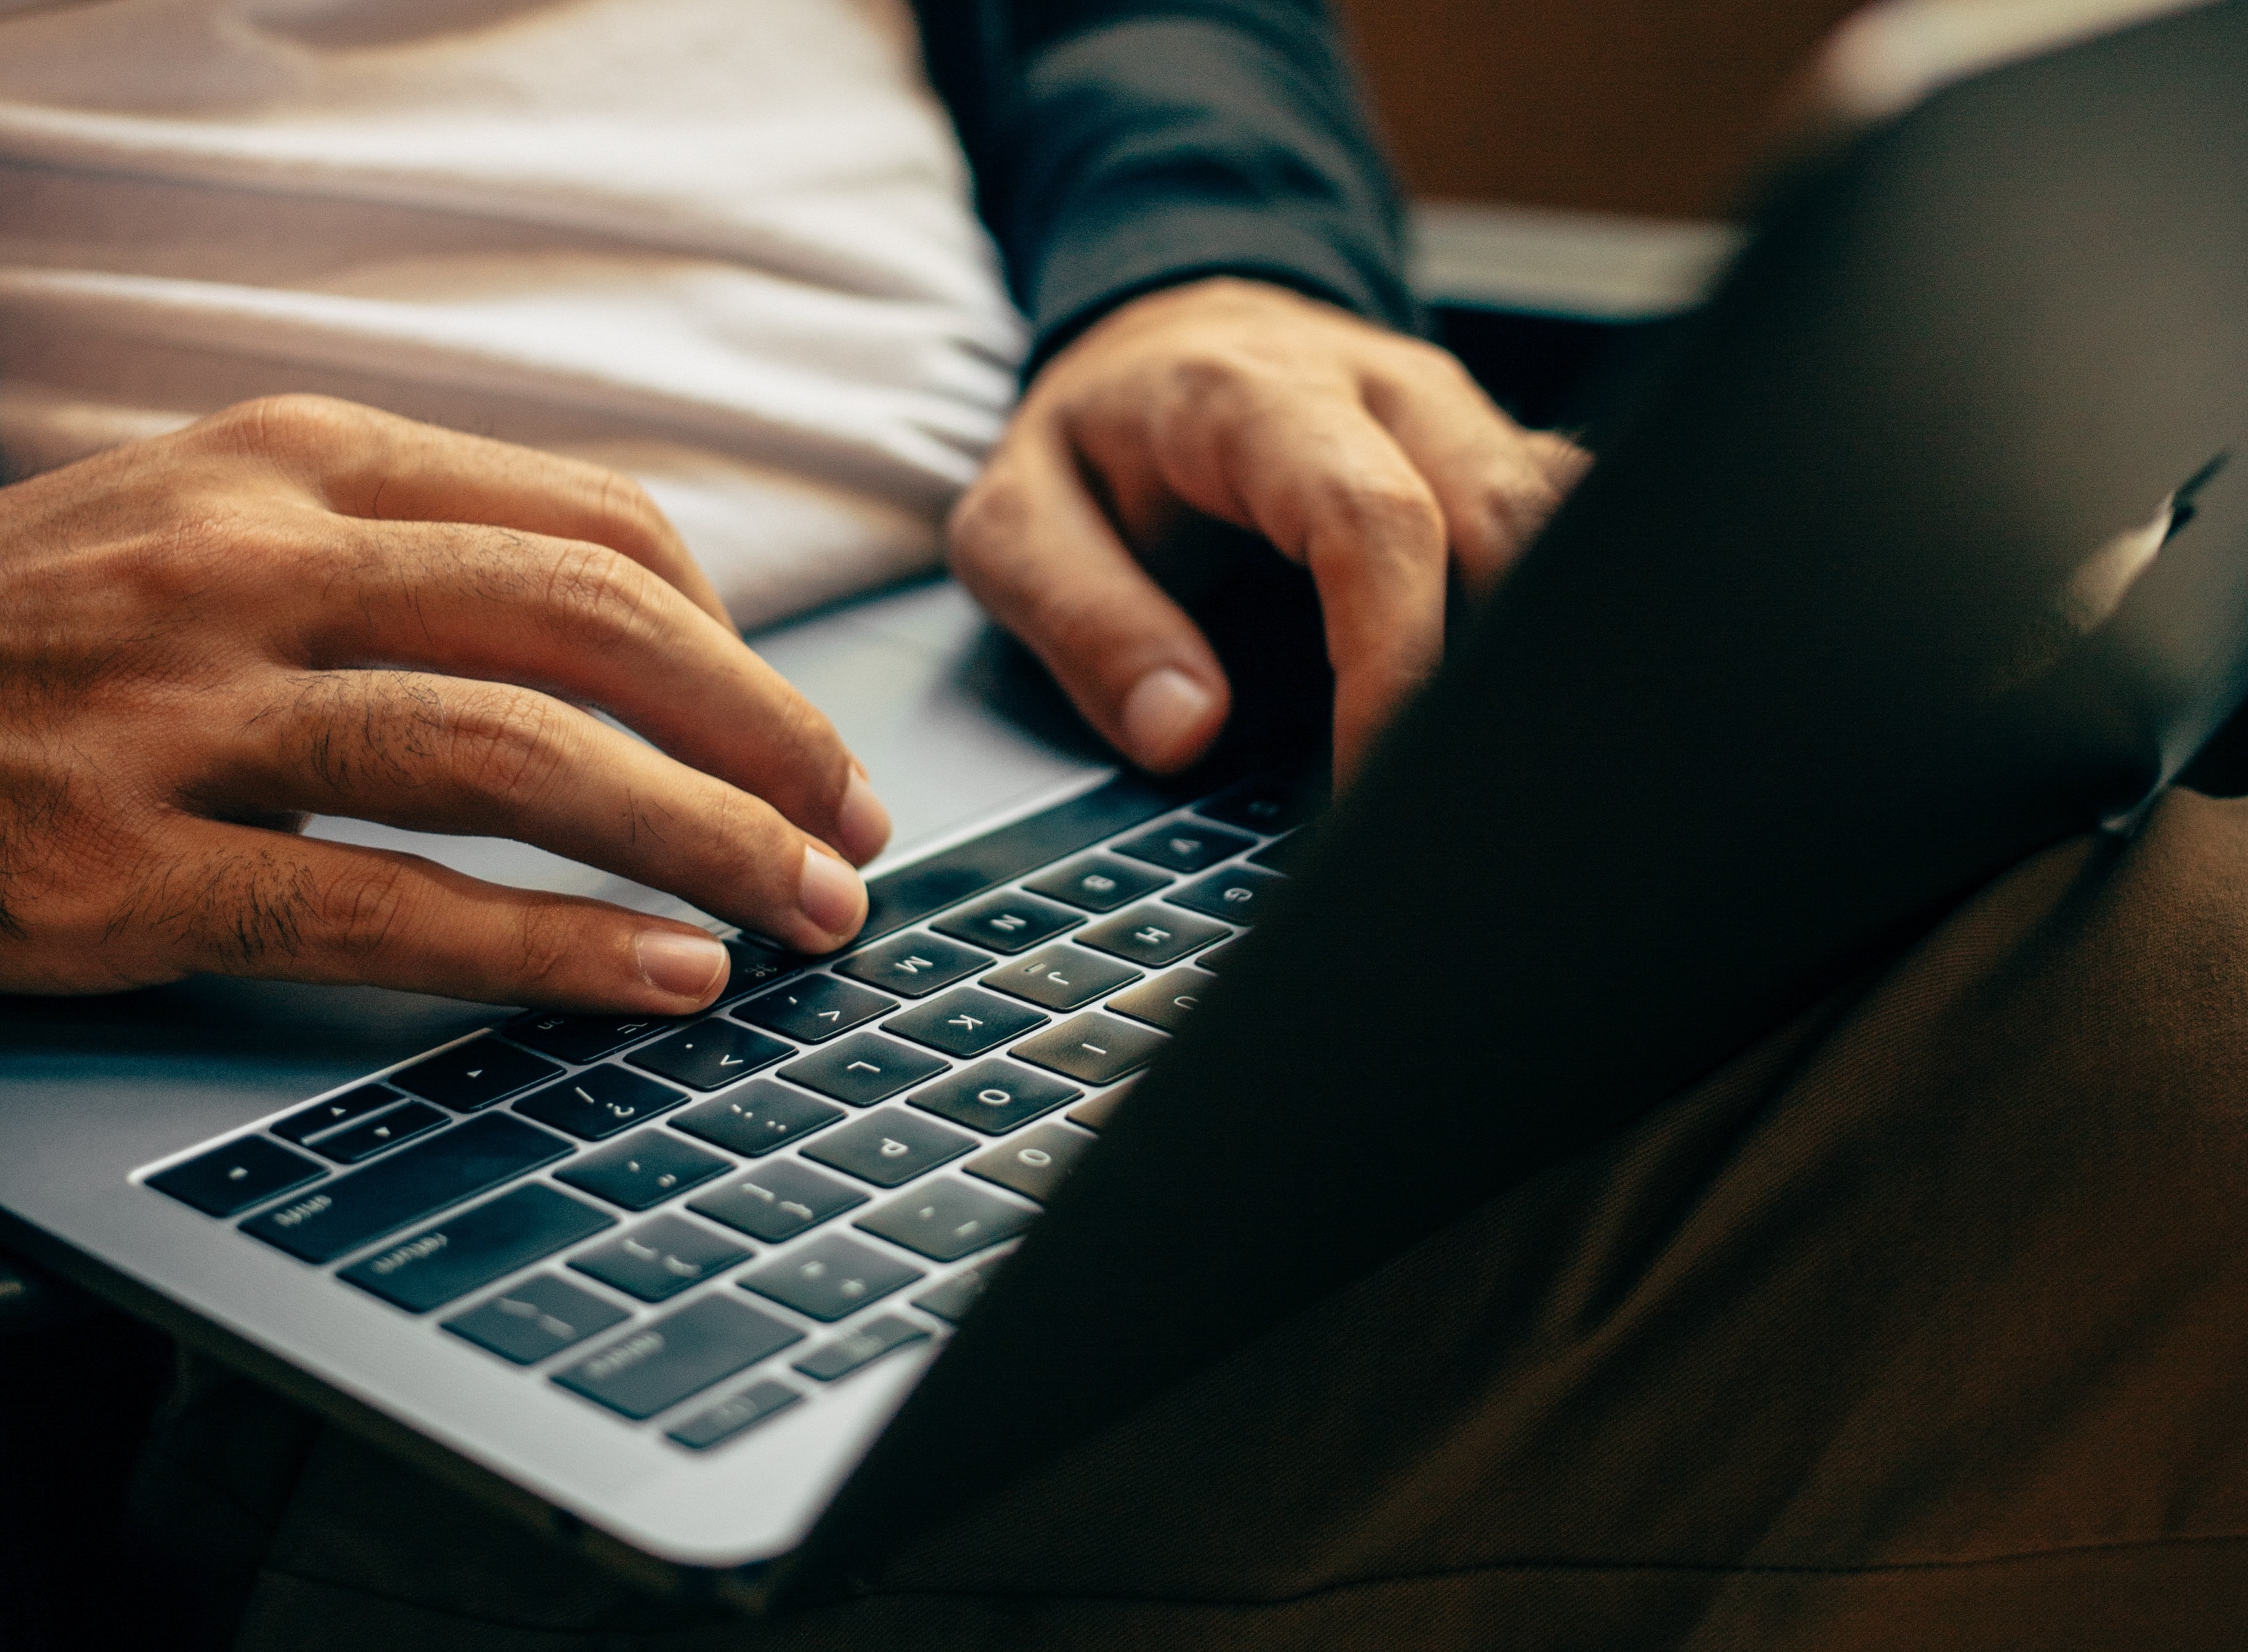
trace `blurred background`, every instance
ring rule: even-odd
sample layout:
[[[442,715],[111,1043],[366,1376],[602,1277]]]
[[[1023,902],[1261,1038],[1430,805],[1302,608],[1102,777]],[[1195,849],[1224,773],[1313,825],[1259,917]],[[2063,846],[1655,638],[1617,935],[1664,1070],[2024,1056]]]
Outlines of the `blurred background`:
[[[1432,308],[1432,327],[1515,415],[1537,425],[1576,422],[1599,359],[1642,327],[1690,307],[1740,242],[1731,222],[1744,210],[1778,102],[1831,28],[1863,0],[1334,0],[1354,43],[1380,126],[1415,204],[1415,284]]]
[[[1861,0],[1337,0],[1353,33],[1381,119],[1409,189],[1422,199],[1533,206],[1687,219],[1724,216],[1755,153],[1774,99],[1827,30]]]

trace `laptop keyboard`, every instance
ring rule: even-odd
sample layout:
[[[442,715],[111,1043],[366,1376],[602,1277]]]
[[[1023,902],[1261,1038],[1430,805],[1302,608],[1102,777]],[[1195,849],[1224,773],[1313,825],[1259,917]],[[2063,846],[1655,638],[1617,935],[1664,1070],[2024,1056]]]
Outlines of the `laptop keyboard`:
[[[1249,781],[1184,809],[1128,778],[873,883],[862,942],[846,953],[812,961],[737,937],[728,993],[703,1016],[684,1019],[532,1012],[188,1155],[144,1177],[147,1185],[410,1315],[426,1315],[480,1350],[695,1452],[720,1446],[898,1350],[943,1337],[1217,979],[1240,935],[1280,890],[1299,811],[1287,785]]]

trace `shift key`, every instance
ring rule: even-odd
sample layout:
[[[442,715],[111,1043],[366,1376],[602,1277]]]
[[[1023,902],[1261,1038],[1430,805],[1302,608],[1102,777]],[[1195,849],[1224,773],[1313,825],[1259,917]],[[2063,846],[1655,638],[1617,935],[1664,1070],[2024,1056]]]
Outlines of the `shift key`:
[[[569,1155],[572,1144],[521,1119],[504,1114],[486,1114],[469,1120],[417,1146],[399,1150],[367,1169],[342,1176],[242,1224],[242,1230],[307,1262],[326,1263]]]

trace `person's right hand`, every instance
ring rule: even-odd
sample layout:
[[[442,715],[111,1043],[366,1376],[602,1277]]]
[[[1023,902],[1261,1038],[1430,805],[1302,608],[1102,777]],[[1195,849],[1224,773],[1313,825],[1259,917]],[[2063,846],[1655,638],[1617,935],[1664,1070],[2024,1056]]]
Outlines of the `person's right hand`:
[[[888,818],[830,723],[741,642],[679,539],[638,486],[604,470],[316,397],[284,397],[242,406],[0,490],[0,991],[111,991],[199,972],[400,987],[500,1003],[682,1014],[710,1003],[726,979],[725,951],[701,930],[590,901],[495,887],[415,857],[297,836],[305,814],[330,812],[425,830],[511,836],[673,892],[709,912],[805,951],[829,951],[859,930],[867,897],[855,872],[888,838]],[[643,745],[579,706],[599,706],[655,743]]]

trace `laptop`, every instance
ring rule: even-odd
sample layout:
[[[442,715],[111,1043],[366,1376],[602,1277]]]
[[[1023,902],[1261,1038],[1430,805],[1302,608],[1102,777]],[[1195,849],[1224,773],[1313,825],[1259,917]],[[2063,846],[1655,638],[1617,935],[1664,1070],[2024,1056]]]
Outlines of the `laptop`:
[[[606,1560],[757,1608],[846,1587],[888,1552],[1509,1188],[1617,1129],[1906,944],[1982,881],[2066,834],[2129,824],[2248,690],[2248,10],[2235,0],[1970,80],[1793,174],[1710,305],[1611,390],[1591,441],[1600,462],[1339,805],[1318,820],[1285,771],[1186,792],[1096,771],[1058,747],[990,748],[1027,791],[874,879],[867,933],[839,956],[805,960],[737,936],[726,997],[688,1022],[496,1011],[385,995],[207,984],[99,1005],[9,1004],[0,1025],[0,1237]]]

